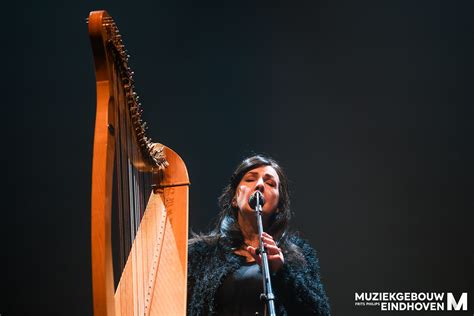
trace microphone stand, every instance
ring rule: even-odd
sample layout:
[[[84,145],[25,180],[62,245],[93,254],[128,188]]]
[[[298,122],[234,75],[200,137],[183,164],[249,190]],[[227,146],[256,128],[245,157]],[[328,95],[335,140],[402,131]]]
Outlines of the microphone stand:
[[[276,316],[275,308],[274,303],[275,296],[274,296],[271,284],[271,279],[269,269],[268,259],[266,250],[263,244],[263,240],[262,233],[263,235],[262,214],[262,206],[260,203],[260,195],[258,194],[255,196],[256,200],[256,204],[255,208],[257,219],[258,230],[259,240],[259,246],[258,251],[261,255],[262,262],[263,286],[264,293],[260,294],[260,299],[265,301],[266,303],[265,315]]]

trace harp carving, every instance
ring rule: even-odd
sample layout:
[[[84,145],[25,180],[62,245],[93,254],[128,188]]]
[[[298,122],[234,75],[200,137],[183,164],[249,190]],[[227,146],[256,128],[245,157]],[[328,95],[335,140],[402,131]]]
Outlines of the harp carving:
[[[89,14],[88,26],[95,64],[96,77],[97,105],[93,151],[91,217],[93,300],[94,315],[186,315],[187,247],[188,225],[188,195],[189,179],[185,164],[175,152],[166,146],[153,142],[145,135],[146,125],[141,118],[141,105],[134,90],[133,74],[128,65],[128,56],[115,23],[106,11],[94,11]],[[114,262],[112,231],[119,232],[119,247],[121,260]],[[119,281],[114,283],[114,268],[121,273]],[[117,217],[118,227],[115,231],[112,227]]]

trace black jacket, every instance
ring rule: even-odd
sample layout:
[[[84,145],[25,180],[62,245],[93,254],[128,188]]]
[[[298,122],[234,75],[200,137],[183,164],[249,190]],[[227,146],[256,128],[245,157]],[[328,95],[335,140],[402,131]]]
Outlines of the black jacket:
[[[330,315],[330,309],[327,297],[320,279],[318,259],[314,250],[307,242],[296,236],[291,236],[288,240],[288,244],[292,251],[284,251],[285,264],[277,273],[272,276],[272,287],[276,298],[275,302],[277,315]],[[188,315],[216,315],[215,295],[226,276],[238,269],[242,261],[227,243],[217,237],[206,237],[191,240],[189,247],[188,258]]]

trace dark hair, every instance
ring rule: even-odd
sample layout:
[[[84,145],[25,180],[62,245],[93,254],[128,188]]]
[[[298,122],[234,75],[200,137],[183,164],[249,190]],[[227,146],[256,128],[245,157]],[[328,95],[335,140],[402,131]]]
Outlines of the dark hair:
[[[275,160],[265,155],[259,154],[244,159],[237,167],[233,173],[228,184],[227,184],[218,200],[220,209],[219,218],[213,233],[228,240],[234,248],[241,246],[243,242],[243,237],[237,219],[238,209],[232,205],[232,199],[234,198],[238,185],[245,174],[251,170],[263,166],[271,166],[277,173],[280,181],[279,188],[279,200],[276,212],[272,213],[267,231],[275,240],[279,244],[283,243],[287,235],[289,228],[289,222],[291,215],[289,193],[288,184],[288,180],[283,170]]]

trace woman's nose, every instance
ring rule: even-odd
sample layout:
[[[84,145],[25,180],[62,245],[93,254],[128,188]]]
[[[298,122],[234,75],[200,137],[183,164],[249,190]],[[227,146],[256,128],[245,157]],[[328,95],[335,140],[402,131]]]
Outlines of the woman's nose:
[[[257,190],[263,192],[264,190],[264,183],[263,178],[259,178],[256,184],[255,190]]]

